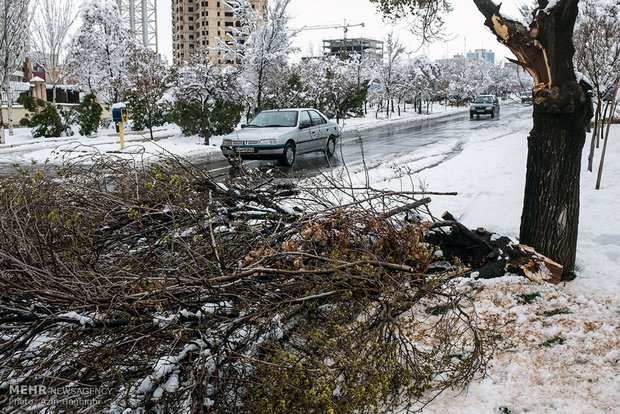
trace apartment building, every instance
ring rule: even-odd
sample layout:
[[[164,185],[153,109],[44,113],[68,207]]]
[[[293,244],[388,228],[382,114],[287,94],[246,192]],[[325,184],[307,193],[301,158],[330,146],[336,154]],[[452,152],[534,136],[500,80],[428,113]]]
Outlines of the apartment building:
[[[218,46],[217,37],[224,38],[235,26],[240,27],[240,22],[235,21],[233,11],[227,6],[225,1],[207,0],[172,0],[173,38],[173,56],[175,64],[188,59],[193,53],[206,51],[210,57],[212,62],[218,64],[225,64],[231,62],[226,62],[222,52],[210,49]],[[251,0],[252,8],[262,13],[267,0]]]

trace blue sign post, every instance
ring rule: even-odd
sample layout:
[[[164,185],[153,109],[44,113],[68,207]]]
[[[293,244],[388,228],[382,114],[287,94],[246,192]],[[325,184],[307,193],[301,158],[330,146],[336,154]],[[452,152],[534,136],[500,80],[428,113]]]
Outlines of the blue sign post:
[[[123,122],[126,122],[128,119],[127,109],[125,103],[118,103],[113,105],[112,110],[112,116],[115,123],[119,125],[120,141],[121,150],[123,150],[125,146],[124,143],[124,135]]]

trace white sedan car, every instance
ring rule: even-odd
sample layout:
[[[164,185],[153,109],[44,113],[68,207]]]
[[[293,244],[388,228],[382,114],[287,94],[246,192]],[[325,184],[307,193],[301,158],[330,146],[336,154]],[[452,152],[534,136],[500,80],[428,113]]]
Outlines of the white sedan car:
[[[220,148],[225,156],[233,163],[238,159],[263,160],[274,159],[279,161],[281,165],[290,166],[294,164],[297,154],[303,154],[313,152],[324,152],[326,156],[330,157],[334,154],[340,133],[338,125],[330,121],[318,110],[310,108],[293,108],[291,109],[267,110],[261,112],[246,125],[225,137]]]

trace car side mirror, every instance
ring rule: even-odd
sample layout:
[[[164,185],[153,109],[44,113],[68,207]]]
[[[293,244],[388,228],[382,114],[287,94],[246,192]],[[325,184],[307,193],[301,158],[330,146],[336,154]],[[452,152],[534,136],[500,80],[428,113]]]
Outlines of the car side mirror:
[[[310,122],[302,121],[299,125],[299,129],[303,129],[307,128],[311,126]]]
[[[243,130],[244,127],[245,129],[247,125],[245,124],[241,124],[240,126]]]

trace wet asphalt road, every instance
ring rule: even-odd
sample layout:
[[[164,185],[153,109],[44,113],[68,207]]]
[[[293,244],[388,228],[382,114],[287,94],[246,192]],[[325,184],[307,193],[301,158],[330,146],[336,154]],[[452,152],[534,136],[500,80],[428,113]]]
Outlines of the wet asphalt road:
[[[346,132],[346,125],[342,134],[339,147],[335,156],[328,162],[321,153],[308,154],[299,156],[292,168],[280,167],[273,161],[245,161],[244,165],[253,168],[265,169],[278,168],[291,178],[299,178],[327,171],[331,168],[337,168],[346,163],[348,168],[355,169],[362,167],[363,161],[368,165],[377,165],[398,155],[408,153],[427,145],[476,133],[492,136],[496,131],[505,130],[505,126],[513,121],[531,117],[531,107],[518,104],[504,104],[501,109],[500,117],[492,119],[488,116],[470,120],[468,112],[437,120],[429,120],[421,124],[383,127],[361,132]],[[230,167],[226,159],[197,164],[207,170],[215,177],[224,177],[236,174]],[[458,146],[448,158],[461,152]]]

